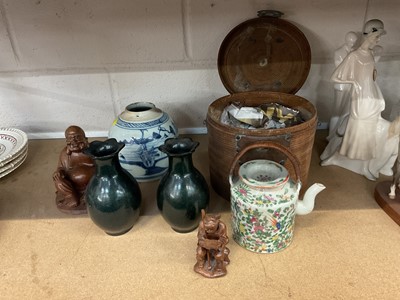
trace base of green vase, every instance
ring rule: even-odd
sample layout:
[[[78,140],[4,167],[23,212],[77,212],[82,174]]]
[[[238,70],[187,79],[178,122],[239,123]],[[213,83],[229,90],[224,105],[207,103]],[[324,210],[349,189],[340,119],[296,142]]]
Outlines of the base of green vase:
[[[189,233],[193,231],[197,228],[197,226],[191,229],[185,229],[181,230],[183,229],[178,229],[171,227],[175,232],[180,233]]]
[[[133,226],[128,229],[121,232],[116,233],[112,233],[106,232],[105,233],[111,236],[119,236],[124,234],[131,230]]]

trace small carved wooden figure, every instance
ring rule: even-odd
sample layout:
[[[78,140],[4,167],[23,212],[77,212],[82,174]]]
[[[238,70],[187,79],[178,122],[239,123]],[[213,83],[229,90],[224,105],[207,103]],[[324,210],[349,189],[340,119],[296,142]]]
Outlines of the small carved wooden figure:
[[[59,210],[66,213],[77,214],[86,213],[86,205],[84,201],[84,193],[88,183],[95,171],[95,165],[92,159],[81,151],[88,147],[88,141],[83,130],[77,126],[70,126],[65,130],[66,146],[61,152],[59,158],[57,170],[53,173],[53,179],[56,189],[56,204]]]
[[[230,261],[228,257],[230,251],[226,246],[229,242],[226,225],[220,220],[220,215],[214,215],[206,214],[203,208],[202,212],[202,219],[200,222],[198,230],[198,241],[196,253],[197,262],[194,267],[194,271],[206,277],[210,278],[221,277],[227,274],[226,266]]]

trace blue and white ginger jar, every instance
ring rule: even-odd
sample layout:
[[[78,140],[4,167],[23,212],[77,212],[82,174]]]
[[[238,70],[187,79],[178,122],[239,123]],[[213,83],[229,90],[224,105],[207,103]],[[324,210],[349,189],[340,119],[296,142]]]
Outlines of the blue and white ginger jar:
[[[119,155],[121,166],[133,175],[137,181],[141,182],[159,179],[168,169],[168,156],[157,148],[164,144],[165,140],[169,138],[174,138],[178,136],[178,132],[176,127],[169,115],[158,108],[153,103],[145,102],[137,102],[128,105],[125,110],[117,117],[109,131],[109,138],[115,138],[117,141],[125,143],[126,146],[121,151]]]

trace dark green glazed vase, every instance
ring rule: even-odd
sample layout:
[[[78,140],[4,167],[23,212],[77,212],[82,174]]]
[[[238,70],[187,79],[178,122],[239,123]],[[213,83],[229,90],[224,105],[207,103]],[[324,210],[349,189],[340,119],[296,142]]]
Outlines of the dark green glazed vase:
[[[169,164],[168,170],[161,180],[157,192],[157,205],[163,217],[174,231],[182,233],[190,232],[198,227],[201,217],[201,210],[207,208],[209,203],[209,190],[207,182],[203,176],[194,166],[192,160],[192,154],[200,143],[188,138],[171,138],[166,140],[162,146],[159,146],[159,150],[168,154]]]
[[[94,159],[96,166],[96,172],[88,184],[85,195],[88,213],[94,223],[109,235],[122,235],[130,230],[139,217],[141,200],[141,192],[138,184],[134,177],[122,168],[119,162],[118,154],[125,145],[123,142],[117,142],[113,137],[103,142],[99,141],[95,141],[91,142],[88,148],[83,151]]]

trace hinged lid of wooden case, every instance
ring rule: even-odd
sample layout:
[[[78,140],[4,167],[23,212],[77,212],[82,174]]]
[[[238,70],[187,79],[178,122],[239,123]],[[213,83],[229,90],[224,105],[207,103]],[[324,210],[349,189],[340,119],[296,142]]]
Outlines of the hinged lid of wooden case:
[[[302,87],[309,73],[311,62],[311,53],[310,46],[304,34],[294,25],[279,18],[284,14],[277,11],[258,11],[258,18],[248,20],[240,24],[230,31],[221,44],[218,55],[218,68],[221,79],[225,87],[231,94],[239,92],[256,91],[271,91],[294,94]]]

